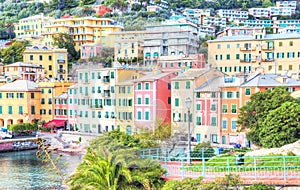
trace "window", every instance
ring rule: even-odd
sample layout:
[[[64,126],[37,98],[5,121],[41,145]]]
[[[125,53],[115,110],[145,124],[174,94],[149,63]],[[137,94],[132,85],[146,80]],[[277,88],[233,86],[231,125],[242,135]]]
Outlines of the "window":
[[[31,114],[35,114],[35,106],[31,106]]]
[[[278,54],[277,52],[277,58],[284,58],[284,53],[283,52],[279,52]]]
[[[196,121],[196,125],[201,125],[202,124],[202,120],[200,116],[197,116]]]
[[[211,94],[211,98],[216,98],[216,92],[212,92]]]
[[[201,93],[200,92],[196,92],[196,98],[200,98],[201,97]]]
[[[171,97],[168,97],[168,104],[171,104]]]
[[[230,44],[227,44],[227,49],[230,49]]]
[[[201,110],[201,104],[197,104],[196,106],[196,110]]]
[[[236,121],[234,120],[232,120],[231,126],[232,130],[236,130]]]
[[[91,77],[93,79],[95,79],[95,74],[96,73],[92,72]]]
[[[169,82],[168,84],[168,90],[172,89],[171,88],[171,84]]]
[[[150,119],[149,116],[149,111],[145,111],[145,120],[149,120]]]
[[[43,56],[41,55],[39,55],[39,60],[42,61],[43,60]]]
[[[148,97],[146,98],[145,99],[145,104],[148,105],[150,104],[150,98]]]
[[[227,60],[230,60],[230,54],[227,54],[226,57]]]
[[[142,116],[142,112],[140,111],[138,111],[137,114],[137,120],[141,120]]]
[[[233,94],[233,92],[227,92],[227,98],[232,98]]]
[[[138,105],[141,105],[142,103],[142,98],[140,97],[138,97],[137,102]]]
[[[34,93],[31,93],[31,99],[34,99]]]
[[[291,65],[289,65],[289,70],[293,70],[293,66]]]
[[[240,44],[236,44],[236,48],[240,48]]]
[[[0,106],[0,114],[4,113],[2,111],[2,106]]]
[[[293,41],[290,41],[289,44],[289,46],[293,46]]]
[[[34,57],[33,59],[33,55],[30,55],[30,60],[33,61]]]
[[[240,54],[236,54],[236,59],[239,60],[240,58]]]
[[[279,47],[282,47],[283,43],[281,42],[279,42]]]
[[[142,84],[140,83],[137,84],[137,89],[140,90],[142,89]]]
[[[248,96],[251,94],[251,90],[248,88],[246,88],[245,94]]]
[[[221,45],[219,43],[217,46],[218,49],[221,49]]]
[[[45,99],[43,98],[41,98],[41,104],[45,104]]]
[[[52,61],[52,56],[50,54],[48,57],[49,62],[50,61]]]
[[[48,93],[51,94],[52,90],[50,89],[48,89]]]
[[[287,54],[287,58],[294,58],[295,53],[293,52],[288,52]]]
[[[151,85],[149,83],[145,83],[145,90],[149,90],[151,88],[149,86]]]
[[[282,69],[282,65],[278,65],[280,66],[278,68],[280,72]]]
[[[214,103],[212,104],[211,105],[211,111],[216,111],[216,104]]]
[[[227,113],[227,104],[223,104],[222,107],[222,113]]]
[[[98,118],[101,118],[101,111],[98,111]]]
[[[179,107],[179,98],[175,98],[175,106],[178,107]]]
[[[216,126],[216,117],[214,116],[212,117],[211,118],[210,123],[211,121],[211,126]]]
[[[114,77],[114,72],[109,73],[111,74],[111,79],[114,79],[115,75]]]
[[[8,114],[12,114],[12,106],[8,106]]]
[[[232,113],[236,113],[237,111],[237,105],[236,104],[232,104],[231,107],[231,111]]]
[[[174,87],[175,89],[179,89],[179,82],[175,82],[175,86]]]
[[[223,129],[227,129],[227,120],[223,120],[222,123],[222,127]]]
[[[190,81],[187,81],[186,84],[186,89],[190,89]]]

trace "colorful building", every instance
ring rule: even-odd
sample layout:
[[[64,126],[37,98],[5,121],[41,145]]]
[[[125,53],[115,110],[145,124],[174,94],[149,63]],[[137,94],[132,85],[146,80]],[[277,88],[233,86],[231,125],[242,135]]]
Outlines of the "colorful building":
[[[68,56],[67,49],[60,49],[52,48],[42,45],[35,45],[31,47],[27,47],[25,51],[23,53],[23,61],[27,63],[31,63],[38,66],[45,68],[45,76],[50,79],[63,80],[68,80]]]
[[[72,82],[68,82],[60,81],[62,82],[55,81],[57,82],[39,82],[38,85],[39,90],[40,88],[41,93],[39,102],[40,104],[40,110],[39,108],[40,114],[40,119],[45,121],[48,122],[54,119],[55,117],[55,98],[64,93],[67,93],[67,88],[73,84]],[[66,107],[65,104],[64,107]]]
[[[115,61],[118,61],[125,64],[131,65],[135,65],[139,62],[138,61],[142,62],[143,56],[143,49],[144,49],[143,45],[144,31],[124,31],[120,32],[116,32],[111,34],[116,39],[115,42],[114,48],[115,56],[114,54]]]
[[[181,73],[176,77],[172,79],[172,88],[171,113],[172,117],[171,124],[173,131],[182,134],[187,134],[188,118],[187,114],[188,110],[186,106],[186,99],[189,98],[192,100],[190,111],[191,114],[190,117],[191,135],[197,139],[197,134],[201,134],[202,130],[198,124],[197,126],[197,121],[200,122],[198,118],[195,117],[197,106],[196,102],[195,89],[204,84],[212,78],[225,75],[223,73],[215,69],[191,69],[187,71],[182,73]]]
[[[139,77],[134,75],[116,84],[116,125],[118,129],[123,132],[126,132],[126,134],[132,134],[137,131],[134,124],[134,104],[135,106],[134,97],[134,85],[133,80]]]
[[[214,67],[215,67],[229,75],[249,73],[262,70],[266,73],[284,73],[288,71],[292,74],[298,73],[300,66],[300,51],[298,51],[298,47],[300,44],[300,34],[287,34],[283,35],[279,34],[265,34],[264,29],[262,33],[253,33],[253,36],[226,36],[213,40],[208,41],[208,62]]]
[[[226,18],[230,20],[244,20],[248,19],[248,13],[249,12],[245,11],[230,9],[220,9],[216,11],[217,15],[221,18]]]
[[[122,25],[109,18],[84,17],[79,18],[68,18],[56,19],[50,22],[44,26],[44,33],[42,34],[47,45],[53,46],[53,40],[52,36],[61,33],[65,33],[70,34],[73,38],[75,42],[75,46],[76,50],[79,50],[82,44],[99,43],[105,47],[114,47],[114,39],[110,38],[109,34],[113,32],[120,31],[124,28]]]
[[[144,37],[144,65],[149,66],[156,66],[159,57],[162,56],[172,55],[189,54],[195,54],[197,53],[199,37],[198,36],[198,29],[197,25],[190,23],[181,23],[173,21],[168,21],[170,22],[165,22],[160,24],[154,25],[150,25],[146,26],[146,29]]]
[[[26,80],[18,80],[11,83],[3,84],[5,85],[0,86],[0,126],[6,128],[9,124],[26,123],[31,123],[35,120],[40,120],[39,108],[40,110],[40,99],[41,93],[36,83]]]
[[[90,57],[100,57],[101,55],[101,44],[84,44],[82,45],[81,45],[80,49],[81,55],[81,59],[85,60],[87,62]]]
[[[116,126],[116,94],[115,85],[120,82],[126,79],[135,74],[139,70],[133,69],[103,68],[98,68],[98,66],[88,66],[90,67],[85,67],[78,70],[78,77],[77,86],[78,90],[75,95],[74,91],[74,105],[76,98],[77,105],[76,110],[72,110],[73,113],[77,122],[77,126],[79,131],[98,133],[106,132],[117,129]]]
[[[169,73],[162,73],[159,71],[154,71],[134,81],[134,115],[135,127],[139,128],[140,127],[146,129],[150,131],[154,131],[156,127],[162,124],[167,124],[171,122],[171,82],[172,78],[176,77],[176,74],[171,72]]]
[[[54,119],[57,120],[62,120],[67,121],[68,117],[68,112],[67,114],[68,108],[68,101],[67,103],[68,98],[68,94],[67,93],[63,93],[55,97],[54,98]]]
[[[16,23],[14,27],[15,29],[14,31],[16,35],[16,38],[22,38],[31,36],[32,37],[37,37],[41,35],[43,33],[45,24],[46,24],[55,19],[51,17],[47,17],[42,14],[38,15],[37,15],[21,19]]]
[[[10,76],[12,75],[21,77],[22,80],[26,80],[35,81],[40,78],[43,78],[45,74],[45,70],[44,70],[43,66],[33,64],[29,63],[21,62],[17,62],[15,63],[9,64],[4,66],[4,74],[9,77],[7,77],[7,82],[11,82]]]
[[[182,72],[186,71],[190,69],[203,68],[205,68],[205,61],[204,54],[180,54],[182,55],[178,55],[160,56],[158,62],[158,68],[164,72],[173,71],[178,71]]]
[[[77,95],[79,91],[78,90],[78,85],[76,84],[73,85],[67,88],[68,90],[68,100],[67,104],[68,108],[68,115],[67,113],[68,120],[68,124],[70,128],[70,129],[77,130],[78,130],[78,122],[77,117],[78,119],[77,111],[75,110],[78,110],[78,102]]]

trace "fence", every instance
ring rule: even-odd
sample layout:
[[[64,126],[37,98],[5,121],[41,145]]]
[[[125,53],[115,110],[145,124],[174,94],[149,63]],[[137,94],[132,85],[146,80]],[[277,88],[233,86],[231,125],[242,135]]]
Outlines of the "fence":
[[[141,155],[144,158],[148,158],[159,161],[166,170],[167,171],[166,178],[185,178],[187,177],[196,178],[201,176],[205,179],[210,179],[223,176],[227,174],[236,174],[246,181],[268,181],[268,183],[282,185],[287,184],[296,185],[300,185],[300,156],[245,156],[243,150],[232,149],[220,151],[219,149],[203,149],[198,153],[194,151],[189,156],[184,149],[146,149],[142,150]],[[191,165],[188,164],[188,159],[191,159]],[[221,154],[226,151],[229,154]]]

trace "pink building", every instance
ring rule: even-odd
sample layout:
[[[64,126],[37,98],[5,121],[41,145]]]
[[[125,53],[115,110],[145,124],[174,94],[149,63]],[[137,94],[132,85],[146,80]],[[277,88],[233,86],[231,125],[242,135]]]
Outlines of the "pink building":
[[[149,130],[154,130],[154,127],[164,123],[170,123],[171,119],[171,79],[177,75],[171,72],[169,73],[161,73],[159,70],[158,72],[154,72],[147,75],[134,81],[134,99],[135,104],[134,108],[135,126],[138,127],[143,127]]]
[[[99,44],[84,44],[80,46],[81,54],[81,59],[83,59],[87,61],[91,57],[101,56],[101,45]]]
[[[184,71],[191,68],[205,68],[205,63],[204,54],[182,54],[180,55],[174,55],[164,56],[160,56],[158,62],[158,66],[163,72],[170,71]]]

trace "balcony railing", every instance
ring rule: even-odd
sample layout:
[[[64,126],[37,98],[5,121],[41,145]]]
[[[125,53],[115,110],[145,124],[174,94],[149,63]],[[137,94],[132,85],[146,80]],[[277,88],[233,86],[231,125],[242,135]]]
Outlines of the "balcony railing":
[[[240,51],[254,51],[257,49],[254,47],[242,47],[241,46]]]
[[[57,72],[60,74],[65,74],[66,70],[65,72],[65,69],[59,69]]]
[[[59,64],[65,64],[65,60],[58,59],[57,62]]]
[[[255,62],[255,60],[251,59],[241,59],[240,62],[250,63],[251,62]]]
[[[263,62],[273,62],[274,60],[274,58],[266,58],[268,59],[263,59]]]

